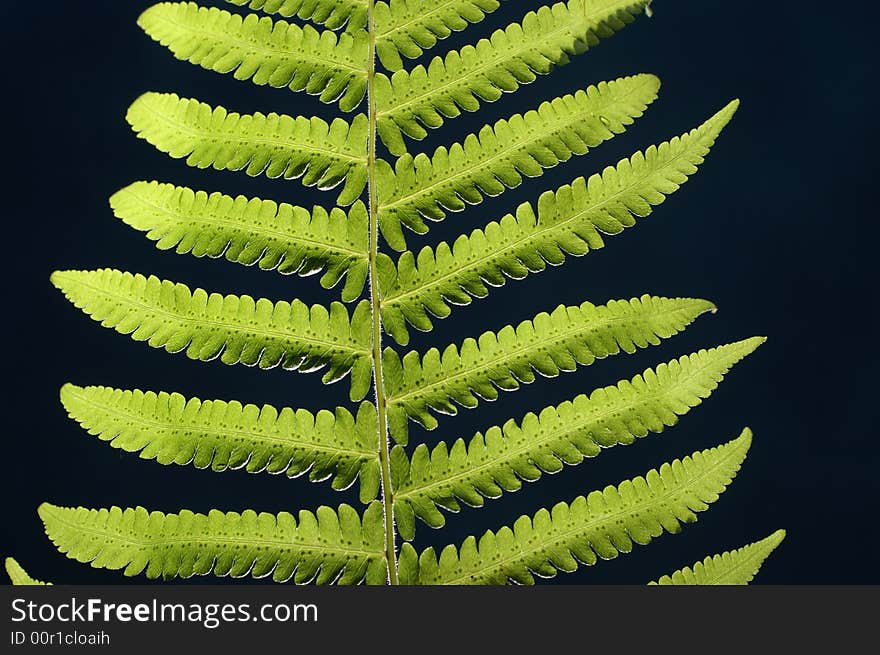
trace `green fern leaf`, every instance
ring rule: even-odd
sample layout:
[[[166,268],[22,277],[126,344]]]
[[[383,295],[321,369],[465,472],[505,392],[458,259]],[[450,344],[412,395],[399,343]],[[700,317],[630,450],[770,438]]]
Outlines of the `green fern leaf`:
[[[14,586],[51,586],[51,583],[44,582],[33,578],[21,567],[17,561],[10,557],[5,559],[5,568],[10,580]]]
[[[441,39],[447,38],[453,31],[461,31],[471,24],[482,21],[486,14],[493,12],[500,6],[500,0],[391,0],[387,2],[379,2],[375,4],[376,52],[383,65],[389,70],[396,71],[404,68],[401,56],[413,59],[434,46]]]
[[[630,353],[678,333],[703,313],[714,310],[714,306],[705,300],[657,298],[645,295],[637,299],[612,301],[601,307],[588,302],[572,307],[559,306],[550,314],[544,312],[514,328],[508,325],[497,333],[486,332],[477,339],[469,338],[459,348],[451,344],[442,353],[436,348],[429,349],[423,356],[413,350],[401,358],[390,348],[384,351],[383,363],[388,399],[388,415],[391,431],[398,443],[405,444],[407,440],[407,419],[411,418],[431,430],[439,424],[431,412],[456,415],[456,404],[466,408],[475,408],[480,399],[493,400],[499,396],[499,390],[514,390],[535,380],[537,373],[546,377],[554,377],[563,371],[573,371],[579,365],[591,365],[595,360],[624,351]]]
[[[355,584],[365,580],[371,584],[383,584],[386,579],[383,545],[382,509],[379,503],[370,504],[362,517],[350,506],[340,505],[337,511],[323,506],[314,513],[302,509],[297,517],[285,512],[275,515],[247,510],[243,513],[212,511],[206,515],[185,510],[177,514],[150,512],[141,507],[125,509],[114,507],[107,509],[64,508],[45,503],[38,509],[48,536],[61,552],[71,558],[98,568],[121,570],[129,577],[145,572],[148,578],[186,578],[196,575],[271,577],[279,582],[291,579],[298,584],[314,581],[319,584]]]
[[[309,20],[335,30],[344,27],[351,31],[364,28],[367,24],[368,0],[225,0],[239,6],[248,6],[249,8],[288,17],[295,17],[305,20]]]
[[[197,468],[218,471],[244,469],[252,473],[265,472],[296,477],[308,472],[311,482],[322,481],[332,477],[332,488],[339,490],[346,489],[360,476],[362,502],[375,500],[379,487],[379,468],[377,452],[377,419],[375,407],[370,403],[362,403],[356,418],[345,408],[337,408],[334,413],[323,409],[315,415],[303,409],[276,409],[271,406],[243,405],[236,401],[188,399],[177,393],[131,391],[92,386],[83,388],[68,383],[61,389],[61,400],[69,415],[91,434],[127,452],[138,452],[141,458],[155,460],[161,464],[193,465]]]
[[[475,45],[448,53],[443,59],[436,57],[427,67],[420,65],[409,72],[398,71],[390,78],[380,74],[376,78],[378,130],[383,141],[392,152],[399,155],[406,151],[403,135],[422,140],[427,134],[426,128],[435,128],[444,124],[444,118],[458,116],[463,111],[477,111],[481,102],[495,102],[506,92],[516,91],[522,84],[532,82],[538,74],[548,74],[555,66],[566,64],[570,55],[580,54],[599,43],[600,37],[609,37],[629,23],[647,5],[647,0],[568,0],[527,13],[522,22],[494,32],[490,39],[482,39]]]
[[[600,559],[612,559],[633,549],[633,544],[645,545],[665,532],[678,534],[682,524],[696,521],[696,513],[706,510],[730,484],[745,458],[751,443],[751,433],[746,429],[738,439],[666,464],[644,476],[579,497],[569,504],[559,503],[550,510],[542,509],[533,517],[522,516],[511,529],[506,527],[496,532],[489,531],[478,541],[469,536],[458,550],[452,544],[442,550],[439,561],[431,547],[417,557],[415,549],[407,543],[402,546],[400,570],[402,581],[409,584],[504,584],[510,581],[523,584],[534,584],[534,576],[553,577],[559,571],[570,572],[576,570],[579,564],[593,565]]]
[[[243,115],[191,99],[181,99],[175,94],[146,93],[136,100],[129,109],[127,119],[138,135],[160,150],[175,158],[186,158],[186,163],[193,167],[235,171],[244,170],[250,177],[264,174],[271,178],[300,179],[305,186],[316,186],[322,190],[334,188],[345,181],[338,202],[346,206],[356,201],[365,187],[367,174],[365,149],[368,127],[367,117],[361,113],[355,116],[351,125],[338,117],[329,125],[320,118],[291,117],[274,113]]]
[[[753,580],[766,560],[785,538],[786,534],[785,530],[779,530],[764,539],[733,551],[707,557],[702,561],[663,577],[649,585],[746,585]]]
[[[485,498],[494,498],[519,489],[523,481],[532,482],[539,480],[543,472],[556,473],[566,465],[578,465],[586,457],[595,457],[605,448],[633,443],[635,439],[659,432],[677,423],[679,418],[708,398],[731,368],[763,343],[762,337],[747,340],[682,357],[612,386],[596,390],[589,396],[581,395],[556,407],[548,407],[537,415],[529,413],[518,423],[510,419],[502,428],[493,427],[484,434],[478,433],[467,444],[460,438],[450,447],[442,441],[431,451],[423,443],[416,448],[410,462],[398,446],[391,458],[395,492],[395,517],[403,539],[413,539],[416,515],[435,529],[446,524],[440,509],[458,512],[462,501],[472,506],[482,506]]]
[[[176,393],[65,385],[60,392],[65,409],[87,432],[113,447],[165,465],[303,476],[342,491],[359,481],[363,515],[346,505],[297,513],[222,512],[165,514],[138,508],[74,509],[44,504],[39,511],[52,542],[72,558],[99,567],[168,578],[209,574],[266,577],[282,582],[422,584],[525,583],[614,557],[694,519],[731,483],[751,443],[748,429],[739,439],[534,515],[456,547],[418,552],[412,547],[417,517],[432,527],[444,526],[446,512],[477,505],[602,452],[667,429],[711,394],[729,370],[764,341],[757,337],[673,359],[633,377],[473,435],[405,450],[410,419],[433,430],[441,418],[536,381],[658,343],[715,308],[708,300],[648,296],[557,309],[448,346],[401,353],[381,343],[383,330],[401,346],[409,345],[411,329],[428,332],[456,306],[488,295],[489,289],[604,246],[604,239],[635,225],[694,175],[737,108],[736,100],[699,127],[519,206],[513,213],[435,246],[406,251],[405,229],[424,235],[432,222],[496,196],[625,132],[656,98],[660,81],[648,73],[597,84],[496,122],[445,147],[409,154],[406,143],[549,72],[630,24],[652,0],[553,0],[490,37],[403,70],[404,60],[423,56],[443,39],[485,19],[503,0],[227,0],[260,13],[238,13],[177,0],[155,0],[138,24],[178,59],[258,85],[306,93],[353,113],[349,120],[264,113],[241,114],[169,93],[146,93],[133,102],[126,117],[138,137],[194,168],[236,171],[338,192],[338,202],[312,208],[155,182],[134,182],[110,198],[115,215],[163,249],[303,276],[317,273],[324,288],[341,286],[341,301],[322,305],[214,293],[156,278],[109,269],[55,272],[51,280],[74,305],[100,324],[148,345],[197,360],[321,373],[328,384],[351,374],[349,395],[359,408],[316,411],[189,397]],[[660,584],[748,582],[781,538],[781,532],[759,543],[713,557],[660,579]],[[15,582],[36,583],[11,559],[6,566]],[[369,279],[370,296],[348,309],[362,295]],[[382,143],[397,159],[382,160]]]
[[[262,270],[277,270],[284,274],[310,275],[326,269],[320,283],[326,288],[332,288],[345,276],[346,280],[341,296],[347,302],[361,296],[368,273],[368,217],[366,207],[358,200],[347,213],[337,207],[329,212],[318,206],[311,211],[284,203],[198,191],[156,182],[136,182],[113,195],[110,202],[115,214],[127,224],[146,234],[162,250],[175,248],[178,253],[190,253],[196,256],[224,257],[228,260],[246,265],[258,264]]]
[[[537,204],[537,212],[529,202],[519,206],[515,213],[458,238],[451,247],[445,241],[435,248],[425,246],[416,257],[411,251],[406,251],[395,265],[387,255],[380,255],[378,262],[383,325],[395,339],[407,341],[407,322],[423,332],[433,329],[432,317],[445,318],[451,313],[451,305],[468,305],[472,298],[487,297],[490,287],[504,285],[508,277],[518,280],[533,272],[543,271],[548,263],[560,266],[568,255],[579,256],[604,246],[602,234],[616,235],[635,224],[637,218],[646,217],[695,173],[724,127],[735,113],[738,103],[734,101],[696,130],[626,159],[587,180],[580,178],[556,191],[543,194]]]
[[[495,196],[522,183],[523,177],[539,177],[544,170],[589,150],[623,132],[657,96],[660,81],[652,75],[639,75],[601,84],[542,104],[539,108],[486,127],[449,148],[439,147],[431,158],[424,154],[401,156],[392,172],[390,164],[380,161],[377,174],[380,206],[379,217],[383,235],[393,248],[400,250],[406,247],[401,224],[421,235],[429,228],[422,218],[434,221],[442,220],[448,211],[461,211],[469,204],[479,204],[485,196]]]
[[[319,32],[310,26],[301,27],[253,14],[243,17],[215,8],[201,7],[192,2],[164,2],[147,9],[137,22],[154,40],[168,47],[177,58],[220,73],[234,72],[235,79],[245,80],[250,79],[256,84],[307,92],[318,96],[322,102],[331,103],[338,100],[342,111],[352,111],[362,102],[367,86],[368,35],[363,31],[338,36],[331,31]]]
[[[329,384],[352,372],[351,399],[360,401],[368,392],[371,381],[369,303],[363,300],[350,318],[344,305],[334,302],[329,310],[319,305],[309,307],[298,300],[276,302],[244,296],[209,294],[200,288],[192,292],[183,284],[107,269],[94,271],[67,271],[53,273],[52,281],[72,303],[106,327],[172,353],[185,350],[188,358],[206,361],[219,357],[226,364],[258,365],[265,370],[279,365],[286,369],[309,372],[328,366],[323,381]]]

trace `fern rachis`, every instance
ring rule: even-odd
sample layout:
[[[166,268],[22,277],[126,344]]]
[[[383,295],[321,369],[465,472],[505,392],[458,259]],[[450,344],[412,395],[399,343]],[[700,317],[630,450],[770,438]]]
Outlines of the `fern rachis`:
[[[69,557],[95,566],[168,579],[213,573],[306,583],[475,584],[528,583],[619,555],[693,521],[717,499],[738,472],[753,438],[747,428],[736,440],[683,457],[632,479],[554,506],[456,546],[418,551],[411,545],[418,521],[438,529],[464,503],[475,507],[610,448],[664,432],[711,394],[731,369],[764,342],[756,337],[683,355],[612,385],[487,429],[469,438],[409,448],[409,421],[437,429],[443,417],[531,383],[669,339],[715,305],[699,298],[649,296],[551,309],[445,347],[405,351],[412,329],[428,332],[456,307],[487,296],[488,290],[605,246],[605,237],[636,226],[695,174],[739,106],[735,100],[694,130],[642,150],[592,175],[582,177],[450,242],[409,250],[409,242],[439,220],[516,186],[621,134],[654,102],[660,82],[649,74],[596,83],[495,123],[431,153],[410,153],[411,144],[465,111],[476,111],[598,45],[648,10],[649,0],[567,0],[526,12],[522,20],[472,45],[407,68],[407,64],[455,31],[468,30],[501,5],[498,0],[228,0],[245,14],[164,1],[144,11],[138,24],[177,58],[243,82],[308,93],[353,115],[328,119],[257,112],[245,115],[171,93],[145,93],[126,114],[137,136],[187,165],[292,180],[323,191],[338,189],[334,205],[306,207],[156,182],[134,182],[111,197],[114,214],[164,249],[304,276],[319,272],[325,289],[341,286],[341,301],[315,305],[209,292],[151,276],[107,269],[56,272],[51,280],[75,305],[107,328],[195,360],[322,373],[325,384],[348,378],[354,408],[302,409],[188,397],[172,392],[65,384],[60,397],[71,418],[108,445],[162,464],[302,476],[340,491],[358,483],[361,510],[345,504],[270,514],[253,510],[163,513],[138,508],[67,508],[45,503],[39,512],[50,538]],[[660,584],[747,584],[785,534],[779,533],[657,579]],[[10,558],[6,569],[15,584],[41,584]]]

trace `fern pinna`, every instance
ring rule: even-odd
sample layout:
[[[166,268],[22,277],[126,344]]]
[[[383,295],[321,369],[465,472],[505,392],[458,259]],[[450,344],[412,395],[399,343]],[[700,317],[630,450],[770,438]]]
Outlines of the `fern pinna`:
[[[428,331],[457,307],[487,296],[491,289],[604,246],[605,239],[637,224],[693,176],[737,108],[733,101],[700,126],[551,192],[451,242],[407,250],[432,224],[621,135],[656,99],[660,81],[646,73],[600,83],[538,105],[429,153],[411,154],[412,144],[464,111],[472,112],[580,55],[648,11],[649,0],[568,0],[527,12],[518,23],[424,65],[406,63],[499,7],[498,0],[229,0],[255,12],[244,15],[188,2],[158,4],[144,11],[139,25],[179,59],[253,83],[312,94],[349,114],[331,121],[272,113],[247,115],[169,93],[148,93],[135,100],[126,117],[140,138],[191,166],[288,179],[336,193],[336,207],[308,209],[274,201],[179,187],[167,182],[133,182],[110,199],[114,214],[163,248],[301,275],[320,273],[324,288],[341,287],[341,301],[324,306],[210,292],[152,276],[109,270],[55,272],[51,280],[71,302],[106,327],[191,359],[311,372],[321,370],[326,384],[349,377],[352,407],[311,411],[185,397],[176,393],[65,385],[60,397],[71,418],[109,445],[166,464],[303,475],[341,490],[358,483],[363,509],[344,505],[274,515],[255,511],[163,514],[141,508],[84,509],[43,504],[39,511],[51,540],[68,556],[91,565],[169,579],[200,574],[269,576],[280,583],[522,584],[616,556],[696,519],[731,484],[749,449],[752,433],[668,463],[643,475],[559,504],[463,543],[418,553],[411,543],[419,521],[438,529],[462,502],[475,507],[542,476],[673,425],[712,392],[729,370],[764,341],[757,337],[685,355],[618,383],[457,441],[407,449],[410,420],[433,430],[442,417],[535,381],[670,338],[714,306],[704,299],[644,297],[548,309],[521,323],[424,353],[406,349],[411,330]],[[783,532],[660,578],[657,582],[679,584],[747,583],[784,536]],[[14,582],[35,583],[13,560],[7,561]]]

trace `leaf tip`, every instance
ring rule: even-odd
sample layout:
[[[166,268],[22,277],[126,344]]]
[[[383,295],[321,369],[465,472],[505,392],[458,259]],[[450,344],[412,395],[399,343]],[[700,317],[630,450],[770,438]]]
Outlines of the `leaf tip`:
[[[43,524],[44,532],[51,541],[57,545],[57,532],[55,523],[53,520],[55,511],[59,508],[45,501],[37,507],[37,513]]]
[[[732,443],[741,446],[744,452],[748,451],[753,441],[753,432],[749,427],[745,427],[739,436]]]
[[[11,582],[15,586],[44,586],[46,584],[31,577],[19,563],[13,557],[6,557],[4,563],[6,572]]]
[[[79,388],[72,383],[66,381],[61,387],[59,393],[63,400],[64,396],[69,396],[73,392]]]
[[[49,279],[51,284],[56,288],[62,291],[64,290],[66,278],[68,278],[72,272],[67,270],[56,270],[51,273]]]
[[[111,208],[116,216],[120,218],[120,209],[125,203],[126,197],[131,196],[133,192],[141,189],[148,184],[142,181],[137,181],[119,189],[110,196],[108,201]]]
[[[725,106],[710,119],[710,122],[717,125],[718,132],[729,123],[737,112],[740,106],[740,99],[734,99]]]
[[[690,311],[692,311],[694,318],[698,317],[705,313],[714,314],[718,313],[718,308],[716,304],[709,300],[701,298],[682,298],[677,300],[687,305]]]
[[[149,115],[148,107],[164,96],[169,97],[173,97],[175,100],[180,99],[174,94],[166,94],[149,91],[143,93],[132,101],[126,113],[126,121],[137,131],[145,118]]]
[[[767,341],[767,337],[761,336],[754,336],[738,342],[734,345],[738,346],[737,350],[741,352],[743,357],[751,354],[764,344]]]
[[[662,81],[658,76],[652,73],[640,73],[640,74],[634,76],[650,87],[654,95],[658,94],[662,86]]]
[[[137,19],[136,24],[146,33],[151,36],[150,29],[153,24],[152,19],[156,17],[156,15],[163,11],[167,3],[159,3],[148,7],[148,8],[141,12]]]
[[[56,507],[49,502],[45,501],[38,506],[37,511],[41,519],[45,520],[47,514]]]
[[[787,535],[787,531],[784,529],[779,529],[772,534],[766,538],[767,543],[774,549],[783,542]]]

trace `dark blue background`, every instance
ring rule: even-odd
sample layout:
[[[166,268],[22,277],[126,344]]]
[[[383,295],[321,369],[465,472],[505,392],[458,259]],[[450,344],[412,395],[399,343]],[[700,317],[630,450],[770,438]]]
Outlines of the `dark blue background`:
[[[875,21],[853,10],[842,17],[812,11],[808,2],[655,2],[655,18],[644,18],[561,70],[431,135],[424,150],[457,139],[484,124],[602,80],[643,71],[659,74],[664,83],[660,99],[627,134],[465,214],[452,215],[425,239],[411,238],[411,248],[475,228],[548,190],[695,126],[735,96],[744,104],[699,175],[640,226],[608,241],[608,248],[493,292],[489,299],[462,309],[411,344],[418,349],[449,343],[565,304],[649,294],[705,296],[719,304],[719,314],[701,319],[684,334],[636,356],[613,358],[554,380],[545,380],[443,422],[435,434],[414,430],[413,442],[450,440],[613,382],[683,353],[761,333],[771,340],[733,373],[712,398],[668,432],[609,452],[478,509],[451,516],[443,533],[420,526],[417,543],[441,545],[513,521],[518,515],[644,472],[662,462],[734,437],[747,424],[757,433],[752,453],[735,484],[699,523],[624,557],[557,578],[558,582],[639,583],[717,551],[748,542],[785,526],[790,536],[762,573],[763,583],[880,583],[880,570],[873,556],[877,536],[876,350],[874,157],[877,131],[871,94]],[[135,179],[153,179],[310,205],[332,199],[289,182],[191,170],[133,137],[123,118],[127,105],[144,90],[173,91],[236,110],[331,116],[333,109],[303,95],[257,87],[177,61],[138,30],[134,20],[148,2],[8,3],[3,6],[4,115],[5,404],[2,553],[14,554],[35,576],[68,583],[122,582],[118,573],[93,570],[59,556],[44,537],[35,510],[40,501],[86,506],[137,505],[164,510],[255,509],[275,512],[357,499],[299,479],[164,467],[109,448],[68,421],[56,398],[63,381],[181,392],[187,395],[317,409],[345,402],[347,383],[325,388],[317,377],[200,363],[152,349],[97,326],[66,303],[47,281],[52,269],[112,267],[149,273],[218,291],[327,302],[316,280],[284,277],[226,263],[162,253],[111,215],[105,199]],[[432,52],[468,43],[518,18],[535,3],[508,2],[502,10]]]

